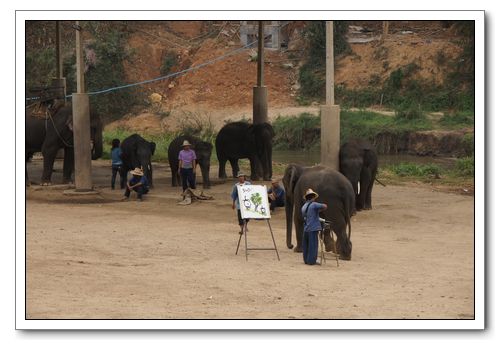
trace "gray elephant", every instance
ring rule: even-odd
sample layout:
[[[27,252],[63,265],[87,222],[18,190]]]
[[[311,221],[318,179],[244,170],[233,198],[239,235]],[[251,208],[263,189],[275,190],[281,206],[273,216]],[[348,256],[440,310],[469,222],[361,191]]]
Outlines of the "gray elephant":
[[[46,113],[38,114],[34,113],[36,108],[41,106],[37,104],[26,107],[25,115],[26,127],[25,133],[26,137],[26,162],[36,152],[41,152],[43,156],[43,162],[42,185],[47,185],[51,183],[54,162],[59,149],[64,148],[63,177],[63,183],[71,182],[74,165],[73,126],[72,107],[71,103],[65,103],[57,100],[41,107],[46,107]],[[103,150],[102,133],[102,124],[99,117],[92,108],[90,111],[90,136],[91,158],[94,160],[100,158]],[[26,173],[26,180],[28,181],[27,171]]]
[[[121,156],[123,164],[123,170],[125,173],[136,168],[142,168],[148,180],[150,188],[153,186],[153,172],[151,160],[156,148],[156,144],[153,142],[149,142],[137,134],[133,134],[122,140],[120,147],[122,151],[122,155]]]
[[[365,140],[355,139],[347,142],[341,146],[339,155],[340,171],[351,183],[356,196],[356,209],[361,210],[372,209],[372,191],[378,168],[378,160],[375,148],[371,143]]]
[[[225,125],[219,132],[215,142],[218,161],[219,161],[219,178],[226,178],[225,163],[229,160],[231,164],[233,177],[236,178],[239,170],[238,159],[248,158],[250,162],[252,180],[257,180],[261,177],[265,180],[270,180],[272,176],[272,140],[275,134],[271,125],[267,123],[255,124],[249,124],[245,122],[233,122]]]
[[[185,139],[192,145],[192,149],[195,151],[197,158],[196,162],[200,167],[202,175],[204,188],[210,188],[210,181],[209,177],[210,167],[210,161],[213,147],[211,143],[203,141],[196,137],[188,135],[181,135],[174,139],[170,144],[168,148],[168,155],[169,163],[172,175],[172,186],[176,186],[180,185],[180,178],[178,171],[179,162],[178,157],[179,153],[182,149],[182,144]]]
[[[351,225],[350,218],[355,212],[355,199],[354,192],[350,183],[342,174],[330,168],[322,166],[306,167],[294,164],[289,164],[285,170],[284,176],[282,180],[286,193],[285,200],[286,222],[286,235],[287,247],[290,249],[294,248],[291,241],[292,227],[292,218],[295,225],[297,247],[293,250],[297,252],[302,252],[302,243],[304,224],[301,209],[305,202],[303,195],[309,187],[319,194],[318,202],[327,204],[328,208],[319,215],[331,223],[331,227],[337,236],[336,249],[342,260],[351,260],[352,244],[350,240],[351,232]],[[325,238],[326,251],[333,251],[333,242],[328,234]]]

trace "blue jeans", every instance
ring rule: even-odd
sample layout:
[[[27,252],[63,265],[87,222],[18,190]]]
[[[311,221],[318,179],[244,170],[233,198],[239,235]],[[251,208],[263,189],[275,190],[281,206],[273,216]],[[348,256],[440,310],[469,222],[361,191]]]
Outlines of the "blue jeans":
[[[180,171],[182,182],[183,191],[185,191],[188,187],[188,186],[192,189],[196,189],[195,178],[194,173],[192,168],[181,168]]]
[[[303,235],[302,247],[303,251],[303,259],[305,264],[313,265],[316,264],[317,257],[318,253],[318,231],[305,231]]]

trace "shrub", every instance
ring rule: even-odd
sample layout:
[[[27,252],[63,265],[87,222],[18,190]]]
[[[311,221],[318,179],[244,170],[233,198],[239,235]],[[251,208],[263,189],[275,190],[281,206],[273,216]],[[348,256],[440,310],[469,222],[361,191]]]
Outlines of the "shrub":
[[[474,176],[475,169],[474,168],[474,158],[473,156],[471,157],[458,158],[455,164],[454,171],[457,175],[466,177],[470,176]]]
[[[462,140],[462,144],[466,155],[469,156],[473,156],[474,154],[474,134],[472,133],[464,135],[464,136]]]
[[[410,108],[406,109],[402,108],[397,108],[395,116],[397,121],[414,121],[427,119],[425,115],[422,111],[420,107],[420,106],[413,104]]]
[[[275,149],[309,149],[319,145],[320,139],[320,117],[307,113],[303,113],[296,117],[286,117],[280,116],[274,121],[272,125],[275,132],[275,136],[273,142]]]
[[[427,164],[423,165],[412,163],[401,163],[399,164],[390,166],[389,169],[397,175],[404,177],[410,176],[421,177],[430,177],[428,176],[438,177],[442,173],[442,169],[438,166],[434,164]]]
[[[444,116],[440,119],[439,124],[449,127],[461,127],[474,125],[474,118],[468,113],[463,113],[455,112],[453,113],[444,113]]]
[[[162,75],[168,75],[173,67],[178,63],[177,56],[177,54],[173,51],[168,51],[163,60],[162,67],[161,65],[160,71]]]

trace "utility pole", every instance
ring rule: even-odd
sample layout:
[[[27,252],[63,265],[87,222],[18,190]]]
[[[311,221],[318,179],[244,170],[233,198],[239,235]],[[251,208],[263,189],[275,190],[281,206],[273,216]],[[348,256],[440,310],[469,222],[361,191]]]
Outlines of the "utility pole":
[[[72,94],[73,129],[74,143],[75,173],[75,192],[85,192],[92,191],[93,188],[91,176],[91,148],[90,127],[89,104],[89,96],[85,93],[84,80],[84,70],[83,47],[81,33],[82,29],[79,24],[79,20],[75,22],[74,28],[76,32],[76,54],[77,76],[77,93]]]
[[[56,57],[56,77],[52,79],[52,87],[57,88],[57,98],[61,99],[65,99],[66,93],[66,81],[63,75],[62,53],[61,40],[60,21],[55,21],[56,27]]]
[[[259,21],[258,28],[258,58],[257,81],[257,86],[254,86],[253,91],[253,124],[256,124],[268,122],[267,107],[267,88],[264,84],[264,38],[263,21]]]
[[[326,104],[321,107],[321,164],[332,168],[338,171],[339,167],[340,135],[340,110],[339,106],[334,104],[334,29],[333,21],[326,21]]]

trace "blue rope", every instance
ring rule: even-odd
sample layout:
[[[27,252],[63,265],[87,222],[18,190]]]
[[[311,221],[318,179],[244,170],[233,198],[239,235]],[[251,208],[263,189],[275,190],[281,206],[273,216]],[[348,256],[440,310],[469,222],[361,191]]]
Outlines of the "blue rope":
[[[99,91],[89,92],[88,95],[96,95],[110,92],[122,89],[131,87],[145,84],[160,81],[166,79],[184,74],[188,72],[196,70],[224,59],[230,56],[246,49],[251,46],[257,42],[257,40],[253,42],[214,59],[184,70],[156,78],[134,83],[128,84],[121,86],[104,89]],[[71,95],[68,95],[67,98],[71,97]]]

